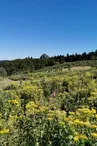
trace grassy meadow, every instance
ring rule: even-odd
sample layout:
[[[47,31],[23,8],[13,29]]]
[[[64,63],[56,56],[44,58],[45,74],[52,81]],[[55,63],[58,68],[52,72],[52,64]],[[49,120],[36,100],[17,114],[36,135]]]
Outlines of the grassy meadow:
[[[88,66],[69,66],[66,68],[63,63],[62,65],[58,65],[51,67],[47,67],[43,69],[35,71],[31,73],[22,74],[16,74],[9,76],[0,78],[0,146],[60,146],[97,146],[97,71],[96,67]]]

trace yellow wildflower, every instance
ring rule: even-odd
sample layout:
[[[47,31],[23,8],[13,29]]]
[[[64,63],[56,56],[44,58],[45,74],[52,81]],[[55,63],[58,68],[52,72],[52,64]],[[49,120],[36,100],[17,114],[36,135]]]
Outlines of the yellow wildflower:
[[[5,134],[9,133],[9,129],[3,129],[5,130],[1,130],[0,133],[1,134]]]
[[[94,109],[91,110],[92,114],[96,114],[96,110]]]
[[[12,104],[16,104],[19,105],[19,102],[16,100],[8,100],[8,102]]]
[[[89,122],[85,122],[84,125],[89,128],[96,129],[97,127],[97,125],[92,124]]]
[[[49,122],[50,121],[54,120],[52,118],[48,118]]]
[[[83,109],[78,109],[79,112],[85,114],[91,114],[91,110],[90,110],[87,108],[81,108]]]
[[[69,118],[64,118],[64,121],[69,122]]]
[[[91,133],[91,136],[95,138],[97,138],[97,133]]]
[[[79,135],[74,137],[74,141],[77,142],[79,140],[87,140],[89,139],[85,136],[87,135]]]
[[[70,115],[75,115],[75,112],[69,112]]]
[[[74,119],[74,124],[80,126],[84,126],[84,122],[79,120],[80,119],[76,119],[75,121]]]
[[[79,140],[79,136],[75,136],[74,139],[75,143],[76,142]]]
[[[95,116],[97,119],[97,114]]]
[[[48,117],[52,117],[54,115],[52,113],[48,113],[47,115]]]
[[[64,125],[64,122],[59,122],[59,125]]]
[[[87,139],[86,135],[80,135],[79,138],[82,139],[87,140],[88,138]]]
[[[85,122],[84,125],[89,128],[91,128],[91,123],[89,122]]]
[[[27,109],[31,109],[39,107],[32,101],[30,101],[26,106]]]
[[[97,125],[91,125],[91,128],[96,129],[97,127]]]
[[[44,106],[41,106],[40,108],[41,112],[44,112],[48,110],[48,108]]]

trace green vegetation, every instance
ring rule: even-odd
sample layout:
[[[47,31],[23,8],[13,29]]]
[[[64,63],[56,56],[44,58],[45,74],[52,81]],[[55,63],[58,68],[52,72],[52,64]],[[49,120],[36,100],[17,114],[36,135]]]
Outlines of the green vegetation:
[[[7,75],[5,74],[10,75],[24,73],[34,72],[35,71],[40,69],[44,69],[44,67],[53,67],[51,66],[55,67],[58,66],[59,68],[59,65],[63,65],[66,69],[67,68],[71,66],[92,66],[97,67],[97,49],[95,52],[91,52],[87,54],[88,53],[78,54],[77,53],[75,54],[70,55],[68,53],[67,56],[62,55],[58,56],[50,57],[48,55],[44,54],[38,59],[34,59],[29,57],[24,59],[18,59],[11,61],[4,61],[0,63],[1,68],[0,71],[0,75],[5,75],[3,76]]]
[[[0,146],[60,146],[97,146],[97,71],[96,67],[90,67],[91,61],[84,62],[66,63],[60,65],[58,64],[54,66],[42,69],[29,73],[14,74],[10,76],[5,77],[1,75],[0,82]],[[89,66],[85,66],[88,62]]]

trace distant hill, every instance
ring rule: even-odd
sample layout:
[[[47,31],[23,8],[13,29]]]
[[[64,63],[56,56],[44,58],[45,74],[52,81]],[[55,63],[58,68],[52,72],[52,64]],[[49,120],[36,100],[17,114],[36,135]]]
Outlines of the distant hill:
[[[48,59],[50,57],[46,54],[42,54],[44,55],[41,55],[40,59]]]
[[[10,60],[0,60],[0,64],[2,64],[9,61]]]

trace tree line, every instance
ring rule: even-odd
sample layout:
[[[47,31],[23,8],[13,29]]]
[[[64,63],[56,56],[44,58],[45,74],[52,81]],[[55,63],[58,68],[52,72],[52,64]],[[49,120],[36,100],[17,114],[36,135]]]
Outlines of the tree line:
[[[0,64],[0,67],[2,67],[1,69],[1,73],[3,69],[4,73],[6,69],[6,73],[9,75],[10,75],[20,72],[33,72],[35,70],[41,69],[48,66],[52,66],[57,64],[61,64],[65,62],[72,62],[86,60],[97,60],[97,49],[96,51],[87,53],[85,52],[81,54],[77,54],[77,53],[71,55],[67,54],[65,57],[65,55],[61,55],[50,57],[45,58],[41,57],[37,59],[30,57],[23,59],[18,59],[10,61],[6,61]]]

